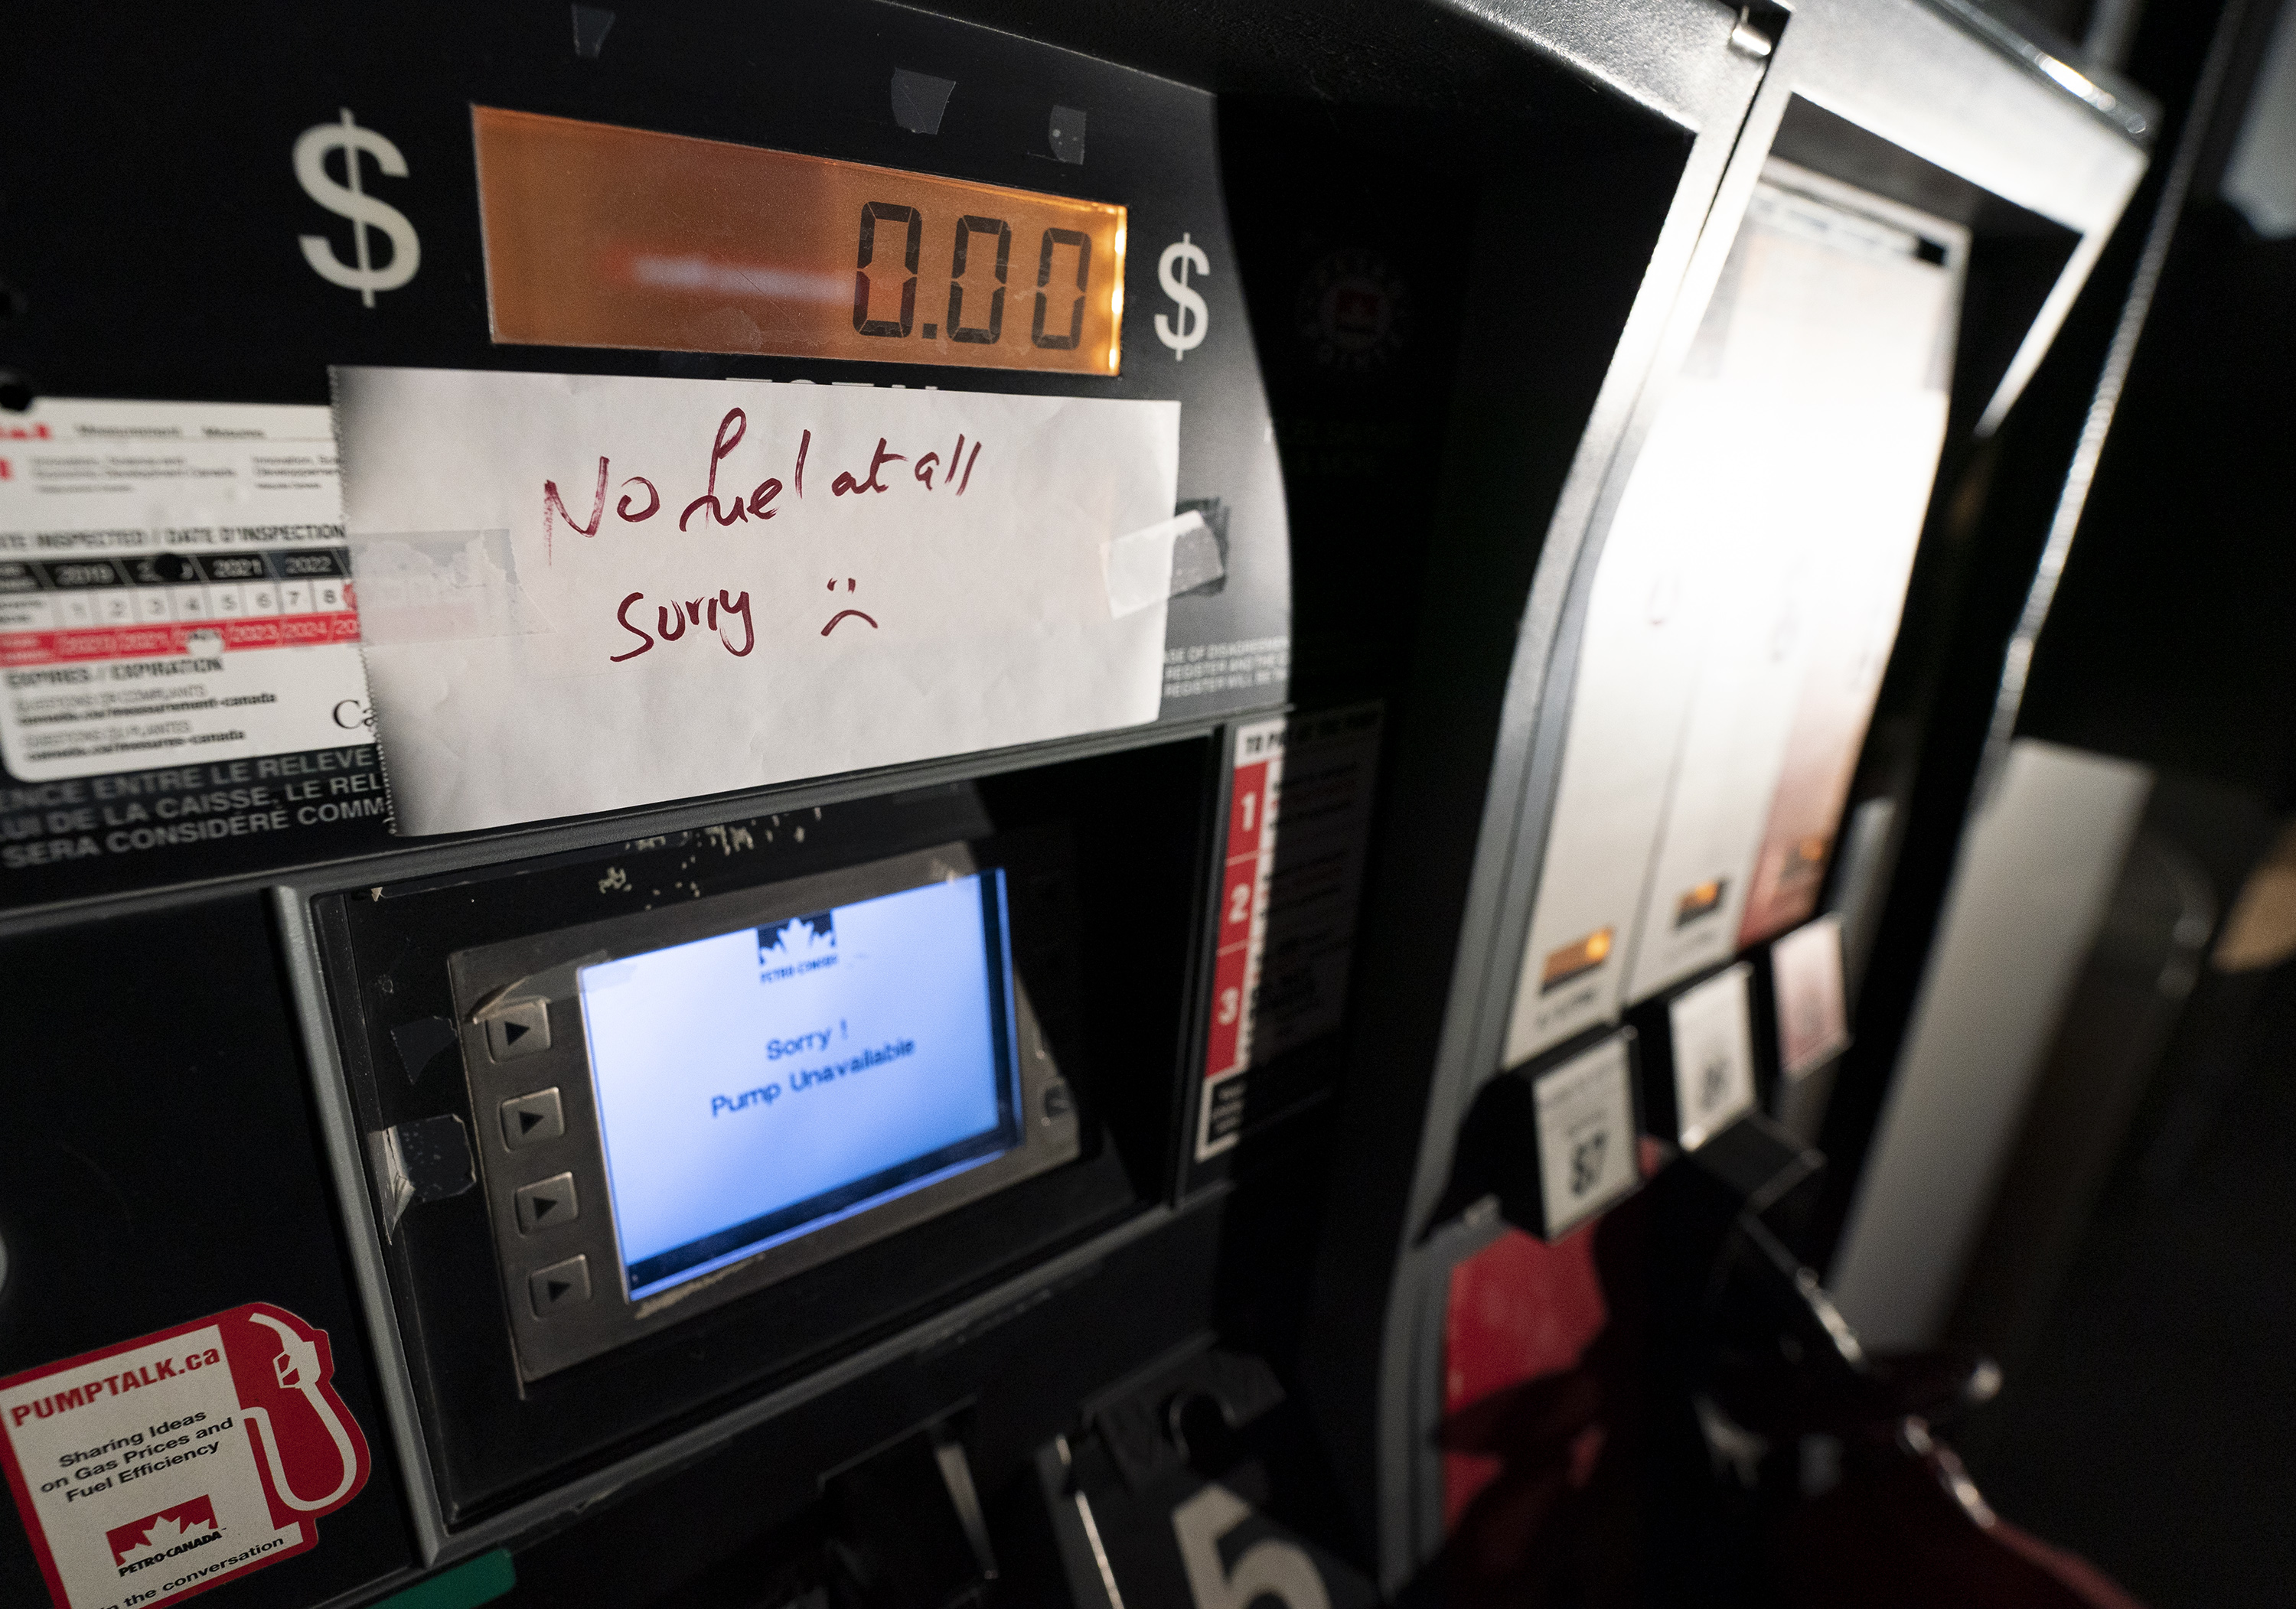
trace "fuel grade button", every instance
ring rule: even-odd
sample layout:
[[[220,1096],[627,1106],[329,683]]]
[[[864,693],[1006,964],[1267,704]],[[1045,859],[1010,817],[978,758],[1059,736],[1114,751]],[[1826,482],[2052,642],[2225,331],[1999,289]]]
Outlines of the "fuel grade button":
[[[586,1254],[579,1254],[535,1270],[528,1276],[531,1306],[537,1318],[547,1318],[580,1306],[589,1301],[592,1288]]]
[[[530,1235],[578,1219],[579,1209],[574,1180],[570,1172],[562,1172],[554,1176],[520,1188],[514,1197],[516,1216],[521,1234]]]

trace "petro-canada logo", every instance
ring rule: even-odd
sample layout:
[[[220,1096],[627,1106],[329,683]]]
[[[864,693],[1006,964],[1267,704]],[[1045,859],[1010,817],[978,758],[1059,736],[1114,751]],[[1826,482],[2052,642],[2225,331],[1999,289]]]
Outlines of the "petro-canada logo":
[[[1415,317],[1409,284],[1382,255],[1359,247],[1334,251],[1317,263],[1304,281],[1295,299],[1294,320],[1297,335],[1318,364],[1334,372],[1358,374],[1382,370],[1408,346]]]
[[[210,1497],[205,1494],[105,1532],[119,1575],[124,1576],[219,1540],[222,1535]]]
[[[790,919],[786,923],[758,928],[758,957],[762,971],[761,981],[770,982],[832,965],[837,961],[834,912],[826,911]]]

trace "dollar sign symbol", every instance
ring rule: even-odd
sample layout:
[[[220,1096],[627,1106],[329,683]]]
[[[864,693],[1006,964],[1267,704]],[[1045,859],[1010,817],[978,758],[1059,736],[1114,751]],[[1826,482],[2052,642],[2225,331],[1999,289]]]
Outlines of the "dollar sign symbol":
[[[420,243],[414,228],[404,215],[386,202],[365,194],[361,186],[359,153],[372,155],[385,176],[406,177],[409,168],[395,144],[381,134],[357,125],[351,112],[344,108],[339,124],[321,124],[304,131],[293,147],[293,164],[298,181],[311,198],[327,209],[352,220],[356,262],[347,265],[337,257],[332,242],[324,235],[300,235],[300,247],[312,269],[330,283],[360,291],[365,306],[374,306],[376,291],[398,289],[412,280],[420,265]],[[374,266],[368,238],[369,227],[381,231],[391,245],[390,258],[381,267]],[[337,149],[342,151],[346,183],[338,183],[326,170],[326,155]]]
[[[1160,311],[1153,319],[1157,338],[1174,352],[1176,361],[1204,341],[1208,321],[1208,306],[1202,297],[1188,283],[1187,268],[1191,264],[1198,275],[1209,274],[1209,261],[1202,249],[1194,246],[1185,233],[1181,241],[1166,247],[1160,260],[1159,277],[1165,292],[1177,303],[1177,328]]]

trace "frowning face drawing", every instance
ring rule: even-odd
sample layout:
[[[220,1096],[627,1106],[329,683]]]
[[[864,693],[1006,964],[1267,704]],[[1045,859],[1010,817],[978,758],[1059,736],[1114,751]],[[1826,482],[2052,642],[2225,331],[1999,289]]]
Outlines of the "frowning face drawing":
[[[821,634],[826,638],[842,622],[851,619],[865,623],[872,629],[879,629],[877,622],[871,616],[857,608],[845,608],[835,612],[822,629]],[[853,577],[845,578],[845,588],[849,594],[855,592],[857,584]],[[832,576],[827,584],[827,590],[833,595],[837,589],[837,579]]]

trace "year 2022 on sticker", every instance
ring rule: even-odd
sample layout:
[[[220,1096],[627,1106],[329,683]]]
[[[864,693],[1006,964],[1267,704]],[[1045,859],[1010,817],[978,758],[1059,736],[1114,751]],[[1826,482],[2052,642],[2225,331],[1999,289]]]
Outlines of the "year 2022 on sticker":
[[[0,430],[0,905],[294,857],[310,836],[381,828],[389,809],[376,766],[330,412],[315,406],[43,398]]]

